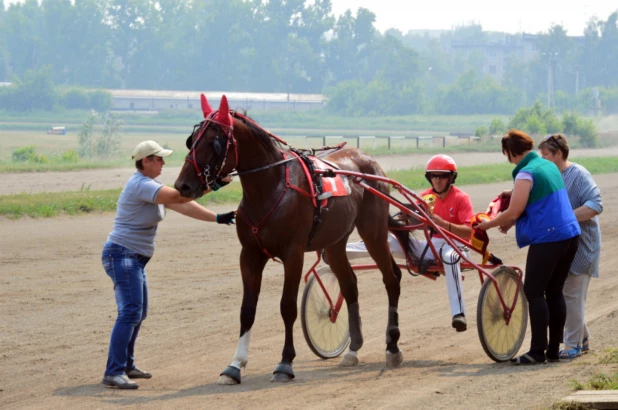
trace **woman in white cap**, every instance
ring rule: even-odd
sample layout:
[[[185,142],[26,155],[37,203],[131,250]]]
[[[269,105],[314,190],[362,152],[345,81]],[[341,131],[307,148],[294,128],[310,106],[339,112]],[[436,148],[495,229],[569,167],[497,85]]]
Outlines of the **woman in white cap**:
[[[176,189],[164,185],[156,179],[160,175],[165,162],[164,158],[172,154],[171,150],[163,148],[154,141],[148,140],[137,145],[132,156],[137,170],[126,184],[118,200],[116,216],[113,229],[103,247],[102,262],[107,274],[113,281],[118,311],[118,315],[111,334],[107,365],[102,384],[123,389],[137,389],[139,385],[130,379],[152,378],[152,374],[135,366],[134,351],[135,343],[142,321],[146,318],[148,307],[148,290],[145,266],[153,255],[154,249],[154,241],[158,224],[165,217],[165,208],[169,208],[182,214],[199,220],[224,224],[234,224],[235,211],[223,214],[216,214],[191,199],[183,198]]]

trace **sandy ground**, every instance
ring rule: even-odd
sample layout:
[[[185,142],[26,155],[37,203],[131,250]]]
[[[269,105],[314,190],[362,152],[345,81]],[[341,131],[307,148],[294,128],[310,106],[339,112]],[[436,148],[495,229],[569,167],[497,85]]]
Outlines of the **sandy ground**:
[[[69,172],[23,173],[4,173],[0,175],[2,182],[0,186],[0,195],[26,193],[74,191],[86,188],[93,190],[122,188],[135,169],[130,167],[121,169],[88,170]],[[386,171],[394,169],[408,169],[412,167],[423,167],[433,154],[417,154],[413,155],[407,155],[378,157],[378,161]],[[483,164],[502,163],[506,161],[505,157],[500,153],[449,153],[459,166],[465,166]],[[618,146],[599,149],[575,149],[570,153],[571,158],[580,156],[618,156]],[[180,167],[167,167],[159,178],[164,184],[172,185],[180,171]]]
[[[283,344],[283,323],[278,312],[282,285],[282,266],[271,262],[265,270],[260,301],[252,337],[248,367],[239,386],[224,387],[215,384],[220,372],[231,362],[238,338],[241,283],[238,265],[239,247],[234,228],[197,222],[170,212],[158,231],[156,255],[148,266],[150,289],[150,311],[138,341],[137,365],[154,373],[153,379],[142,381],[138,391],[118,391],[99,384],[106,364],[108,337],[116,315],[112,284],[100,265],[100,251],[113,222],[114,214],[39,220],[0,220],[0,408],[111,408],[129,406],[133,408],[311,408],[328,409],[359,408],[437,408],[488,409],[545,408],[571,392],[567,380],[587,381],[596,372],[615,373],[617,367],[597,364],[603,348],[617,347],[618,277],[612,273],[617,261],[618,234],[617,223],[618,179],[615,174],[595,176],[601,188],[606,209],[601,218],[604,239],[600,279],[592,281],[588,295],[587,314],[591,335],[592,352],[574,362],[525,367],[493,363],[483,352],[476,329],[475,312],[480,285],[476,274],[469,274],[464,283],[470,330],[458,334],[451,328],[445,282],[403,276],[400,306],[401,342],[405,362],[396,370],[385,369],[384,358],[387,297],[378,271],[359,272],[360,304],[365,342],[360,352],[361,365],[352,369],[337,368],[338,359],[323,361],[312,354],[304,341],[299,319],[294,327],[297,355],[294,365],[297,378],[289,384],[270,383],[270,376],[280,357]],[[516,249],[512,232],[505,236],[493,231],[491,250],[508,264],[523,266],[526,252]],[[472,196],[475,210],[482,211],[496,193],[508,187],[509,183],[462,187]],[[229,205],[212,208],[217,211],[229,210]],[[308,253],[306,267],[314,259]],[[528,348],[529,334],[523,348]]]

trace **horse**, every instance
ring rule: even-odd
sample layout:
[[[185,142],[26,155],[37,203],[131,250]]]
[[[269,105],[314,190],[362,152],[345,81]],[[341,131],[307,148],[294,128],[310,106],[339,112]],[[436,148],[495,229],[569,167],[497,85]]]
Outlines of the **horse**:
[[[314,192],[301,159],[282,149],[282,141],[261,127],[246,115],[230,110],[226,96],[222,97],[218,110],[213,110],[202,93],[201,104],[204,120],[196,126],[186,142],[189,153],[174,185],[183,197],[197,198],[224,185],[223,178],[234,171],[239,176],[243,194],[237,211],[236,228],[241,247],[240,265],[243,287],[243,296],[240,311],[240,336],[235,354],[231,363],[220,375],[217,384],[240,384],[241,370],[247,364],[251,330],[254,323],[263,270],[268,260],[278,258],[284,268],[284,281],[280,305],[280,312],[285,325],[285,338],[281,360],[274,370],[271,381],[286,382],[295,378],[292,363],[296,355],[293,338],[293,326],[297,316],[297,296],[301,279],[305,252],[322,250],[338,281],[348,309],[349,330],[351,341],[340,363],[344,367],[355,366],[359,363],[358,352],[363,344],[358,299],[357,278],[346,257],[346,242],[355,227],[365,243],[369,253],[380,269],[388,296],[388,324],[386,330],[386,365],[390,368],[397,367],[404,359],[398,344],[400,334],[398,319],[401,273],[392,256],[387,243],[389,204],[355,183],[350,183],[350,195],[330,197],[317,222],[315,210],[316,199],[308,193]],[[370,156],[357,149],[343,148],[323,158],[342,169],[381,176],[385,175],[378,163]],[[368,185],[385,194],[389,193],[389,185],[383,182],[365,181]]]

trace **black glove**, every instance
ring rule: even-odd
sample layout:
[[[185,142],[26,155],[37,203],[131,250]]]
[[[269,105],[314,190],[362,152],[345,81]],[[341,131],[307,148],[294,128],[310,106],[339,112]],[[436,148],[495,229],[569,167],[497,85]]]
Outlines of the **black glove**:
[[[227,213],[221,214],[217,214],[216,217],[216,222],[220,224],[223,224],[230,225],[235,223],[236,211],[232,211]]]

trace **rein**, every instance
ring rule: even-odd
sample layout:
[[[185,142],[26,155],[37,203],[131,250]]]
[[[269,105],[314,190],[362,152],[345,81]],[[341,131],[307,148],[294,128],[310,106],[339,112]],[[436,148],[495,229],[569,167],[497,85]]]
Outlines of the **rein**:
[[[312,200],[316,213],[313,226],[308,240],[309,244],[317,226],[320,221],[319,216],[320,205],[317,200],[318,195],[314,187],[312,173],[305,162],[309,156],[320,158],[332,152],[325,152],[317,156],[315,155],[316,151],[335,151],[341,149],[347,142],[343,142],[335,146],[327,146],[320,149],[300,150],[291,147],[287,142],[264,129],[251,119],[234,111],[231,116],[252,124],[277,142],[288,147],[288,151],[280,150],[284,159],[261,167],[244,171],[233,171],[222,177],[229,176],[244,175],[259,172],[285,164],[285,187],[272,208],[261,220],[258,224],[254,225],[244,213],[239,208],[237,213],[249,226],[263,252],[270,258],[280,263],[261,242],[259,235],[259,231],[280,204],[287,191],[291,189]],[[197,137],[193,143],[185,160],[193,165],[203,187],[215,191],[221,187],[222,172],[231,146],[234,146],[235,158],[234,170],[239,164],[238,145],[233,133],[233,122],[229,125],[216,120],[219,110],[212,112],[200,125]],[[205,134],[208,127],[211,123],[217,124],[223,130],[225,138],[225,150],[222,156],[222,149],[219,134],[213,142],[214,150],[216,154],[208,165],[204,166],[198,163],[196,153],[196,146]],[[290,178],[290,169],[288,164],[295,160],[299,161],[309,181],[310,193],[291,183]]]
[[[228,174],[232,176],[244,175],[261,171],[292,161],[299,159],[299,157],[293,157],[281,160],[271,164],[257,168],[249,170],[243,171],[234,171]],[[325,151],[338,150],[342,148],[345,142],[335,146],[331,146],[323,147],[319,149],[311,149],[307,155],[316,157],[317,158],[321,158],[330,154],[332,152],[325,152],[321,154],[316,156],[315,153],[317,151]],[[301,150],[297,150],[290,146],[289,147],[291,152],[302,152]]]

